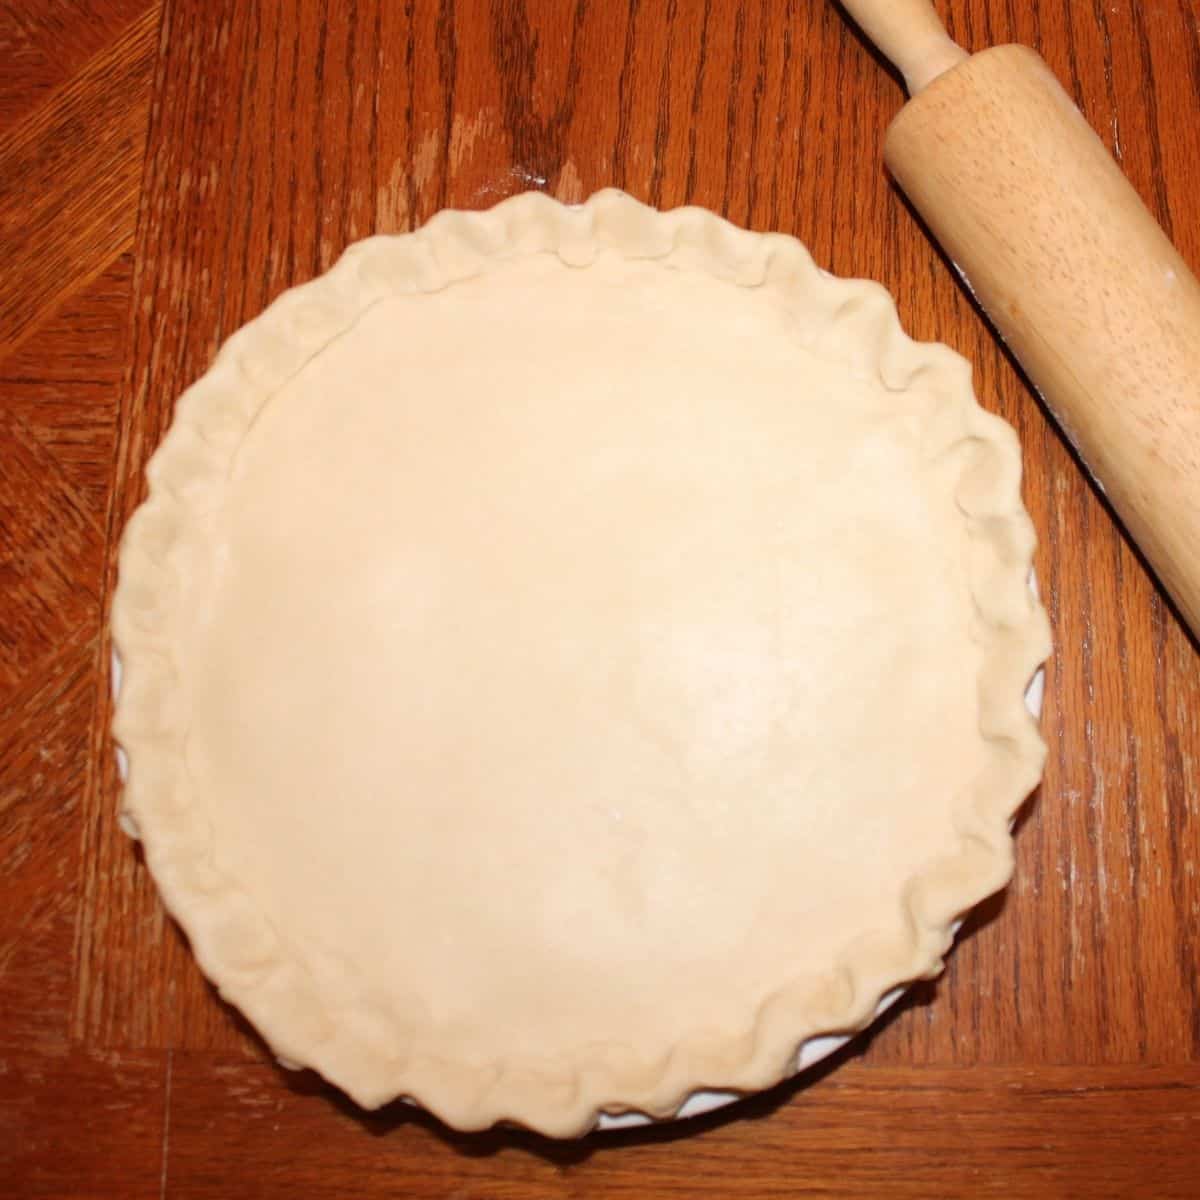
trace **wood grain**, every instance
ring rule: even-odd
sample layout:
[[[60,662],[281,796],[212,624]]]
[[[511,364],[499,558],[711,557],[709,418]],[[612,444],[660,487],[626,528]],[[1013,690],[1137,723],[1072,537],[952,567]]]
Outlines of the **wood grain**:
[[[1190,641],[1044,414],[881,169],[882,132],[903,100],[898,86],[831,5],[796,1],[364,0],[167,0],[161,5],[93,4],[98,23],[50,69],[64,7],[45,0],[6,0],[32,52],[23,61],[32,100],[0,108],[0,169],[0,227],[7,257],[0,301],[0,365],[0,862],[9,869],[0,893],[0,1061],[0,1165],[21,1195],[309,1196],[856,1195],[1194,1195],[1200,1172],[1200,670]],[[550,1149],[517,1135],[458,1138],[404,1112],[361,1118],[310,1077],[286,1078],[200,976],[134,850],[116,828],[103,611],[117,536],[142,494],[141,469],[169,420],[175,396],[206,367],[218,343],[281,291],[324,270],[354,238],[413,227],[444,205],[478,207],[530,186],[573,200],[612,183],[660,206],[696,201],[752,227],[797,233],[830,270],[880,279],[915,337],[946,340],[973,360],[981,402],[1014,423],[1025,444],[1027,501],[1041,537],[1037,568],[1056,631],[1044,725],[1051,752],[1045,780],[1020,823],[1015,884],[973,917],[943,979],[924,987],[836,1069],[698,1127]],[[1191,264],[1200,264],[1200,2],[1188,0],[1136,4],[949,0],[939,5],[952,35],[970,49],[1016,39],[1044,54]],[[83,1120],[112,1146],[63,1140]],[[105,1105],[128,1101],[137,1111],[128,1130]]]
[[[94,668],[97,628],[93,626],[48,657],[22,687],[8,693],[0,710],[0,910],[4,915],[0,927],[0,1048],[37,1046],[61,1051],[72,1009],[74,925],[79,893],[80,803],[89,766],[89,730],[95,703]]]
[[[133,269],[132,255],[126,254],[113,261],[91,286],[77,290],[29,341],[0,360],[0,392],[6,412],[18,420],[53,462],[92,522],[100,529],[106,524],[116,442],[117,400],[125,379],[124,351],[128,328]]]
[[[53,1200],[77,1196],[95,1200],[151,1200],[162,1196],[167,1056],[163,1054],[100,1052],[60,1046],[54,1053],[0,1048],[0,1163],[9,1195],[25,1200]]]
[[[0,852],[0,1051],[21,1048],[62,1054],[75,1007],[74,951],[81,876],[82,801],[95,761],[92,749],[101,622],[101,594],[106,558],[104,532],[116,440],[115,417],[132,280],[129,259],[122,259],[72,298],[21,350],[0,362],[0,613]]]
[[[5,286],[0,296],[0,355],[9,350],[68,294],[98,274],[131,244],[137,217],[141,168],[158,21],[157,8],[149,7],[35,111],[0,136],[0,249],[5,261]]]
[[[307,1087],[286,1087],[271,1068],[220,1064],[205,1056],[176,1054],[173,1061],[168,1194],[177,1198],[306,1196],[310,1200],[354,1194],[383,1195],[400,1185],[410,1194],[467,1199],[677,1196],[681,1197],[844,1196],[1121,1196],[1190,1197],[1195,1195],[1194,1143],[1200,1132],[1200,1069],[1046,1068],[1036,1073],[1010,1068],[872,1068],[849,1062],[807,1092],[784,1088],[748,1102],[738,1120],[700,1120],[690,1133],[595,1135],[579,1143],[557,1144],[501,1130],[477,1137],[454,1135],[398,1106],[367,1118]],[[1115,1130],[1140,1146],[1136,1158],[1096,1153]],[[225,1161],[254,1161],[259,1168],[253,1179],[233,1180],[211,1151],[221,1145]]]
[[[74,78],[91,58],[110,44],[116,35],[150,7],[146,0],[56,0],[52,3],[29,4],[24,0],[0,0],[0,58],[5,68],[0,73],[0,130],[6,129],[33,110],[61,85]]]
[[[5,448],[4,472],[0,479],[0,526],[3,530],[4,555],[0,562],[0,590],[7,601],[4,622],[0,630],[0,689],[19,684],[53,649],[70,640],[88,614],[99,615],[97,564],[103,553],[103,534],[59,477],[53,463],[18,419],[5,409],[0,412],[0,436]]]

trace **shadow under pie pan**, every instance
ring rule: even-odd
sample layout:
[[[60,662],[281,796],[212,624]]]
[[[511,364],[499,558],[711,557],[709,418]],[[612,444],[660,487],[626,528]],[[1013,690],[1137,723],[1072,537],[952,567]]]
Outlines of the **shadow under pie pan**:
[[[962,914],[1005,884],[1012,870],[1011,817],[1039,779],[1045,751],[1024,694],[1049,648],[1047,619],[1030,585],[1034,534],[1020,498],[1020,450],[1011,427],[978,407],[966,362],[945,346],[911,342],[878,285],[829,276],[792,237],[745,232],[698,208],[658,212],[610,190],[575,208],[529,193],[479,213],[442,212],[416,233],[359,242],[325,276],[285,294],[225,344],[208,373],[187,391],[147,472],[151,490],[123,537],[111,625],[122,671],[113,728],[127,767],[123,818],[204,971],[287,1064],[314,1068],[366,1108],[403,1096],[463,1130],[509,1120],[555,1136],[704,1111],[807,1067],[865,1026],[908,982],[938,973]]]

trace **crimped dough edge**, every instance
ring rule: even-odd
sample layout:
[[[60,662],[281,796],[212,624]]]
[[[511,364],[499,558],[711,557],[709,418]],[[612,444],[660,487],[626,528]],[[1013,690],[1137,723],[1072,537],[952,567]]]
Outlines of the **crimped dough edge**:
[[[939,972],[958,916],[1007,883],[1013,867],[1010,819],[1040,779],[1046,749],[1022,698],[1028,681],[1049,652],[1049,621],[1027,585],[1036,538],[1020,497],[1021,451],[1012,427],[978,407],[967,362],[943,344],[915,343],[904,333],[887,290],[869,281],[838,279],[819,269],[800,242],[786,235],[748,233],[700,207],[659,212],[611,188],[572,208],[532,191],[480,212],[443,211],[414,233],[370,238],[353,245],[327,274],[285,293],[223,345],[210,370],[180,397],[172,426],[148,465],[149,494],[123,533],[111,624],[123,674],[113,731],[128,757],[123,820],[144,839],[146,858],[167,907],[186,932],[204,972],[289,1065],[312,1067],[367,1109],[407,1096],[460,1129],[482,1129],[505,1119],[556,1137],[585,1134],[601,1112],[637,1111],[667,1119],[697,1090],[753,1091],[789,1075],[801,1045],[814,1036],[862,1029],[893,986]],[[970,587],[984,652],[980,681],[980,734],[987,747],[986,765],[960,798],[955,820],[959,849],[911,879],[903,893],[903,939],[859,938],[830,967],[775,991],[738,1028],[720,1036],[683,1036],[655,1062],[638,1062],[618,1045],[588,1045],[570,1062],[500,1061],[478,1068],[422,1054],[415,1029],[401,1046],[383,1047],[316,987],[239,885],[214,867],[211,830],[199,799],[189,795],[184,762],[188,702],[176,685],[176,626],[188,601],[181,568],[205,547],[205,521],[222,489],[238,445],[265,402],[373,304],[390,295],[438,291],[513,257],[552,252],[569,266],[584,267],[603,251],[700,269],[742,286],[775,288],[786,296],[801,342],[896,391],[921,387],[939,400],[924,436],[942,454],[969,449],[955,498],[971,538]]]

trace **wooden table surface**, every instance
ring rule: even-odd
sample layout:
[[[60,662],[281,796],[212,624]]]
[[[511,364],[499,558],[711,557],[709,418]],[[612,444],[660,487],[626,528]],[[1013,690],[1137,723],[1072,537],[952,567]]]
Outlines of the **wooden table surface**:
[[[24,1197],[466,1197],[855,1195],[1200,1196],[1200,680],[1196,650],[1092,487],[881,169],[881,137],[902,93],[831,3],[803,0],[0,0],[0,1193]],[[530,187],[573,201],[609,184],[661,206],[698,202],[753,228],[795,232],[829,270],[883,281],[915,337],[945,340],[973,360],[981,402],[1016,424],[1026,448],[1027,500],[1041,537],[1037,566],[1056,632],[1044,725],[1051,752],[1043,785],[1020,821],[1015,884],[973,917],[943,979],[915,990],[878,1031],[814,1077],[687,1126],[555,1145],[515,1132],[459,1137],[400,1107],[364,1117],[313,1078],[278,1071],[248,1027],[216,999],[160,905],[141,859],[117,829],[104,622],[117,534],[142,492],[141,472],[182,388],[204,370],[218,343],[284,289],[329,267],[349,242],[373,232],[407,230],[446,205],[478,207]],[[1190,262],[1200,265],[1200,0],[942,0],[951,32],[970,49],[1015,39],[1040,48]]]

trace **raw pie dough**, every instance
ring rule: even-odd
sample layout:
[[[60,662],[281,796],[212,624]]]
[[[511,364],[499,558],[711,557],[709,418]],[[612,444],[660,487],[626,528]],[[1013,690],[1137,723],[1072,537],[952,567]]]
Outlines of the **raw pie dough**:
[[[125,534],[112,624],[125,671],[115,730],[130,759],[125,805],[164,897],[221,993],[245,1011],[283,1060],[314,1067],[368,1108],[406,1094],[461,1128],[511,1119],[559,1136],[585,1131],[600,1110],[669,1115],[699,1085],[751,1090],[777,1081],[806,1037],[862,1026],[889,986],[939,970],[955,918],[1010,876],[1009,818],[1039,778],[1044,749],[1021,694],[1048,646],[1045,616],[1026,586],[1034,539],[1019,497],[1020,454],[1012,429],[975,404],[966,363],[943,346],[911,343],[881,288],[820,273],[794,239],[745,233],[695,208],[660,214],[612,191],[575,210],[526,194],[483,214],[444,213],[415,234],[361,242],[326,277],[286,295],[227,343],[210,372],[187,393],[149,472],[152,492]]]

